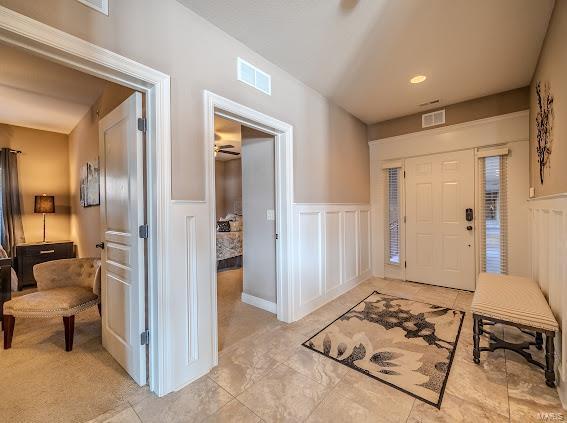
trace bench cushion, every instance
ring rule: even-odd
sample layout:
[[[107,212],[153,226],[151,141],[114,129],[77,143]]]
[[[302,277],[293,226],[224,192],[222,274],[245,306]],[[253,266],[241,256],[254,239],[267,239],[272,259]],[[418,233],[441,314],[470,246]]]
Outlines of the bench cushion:
[[[14,298],[3,305],[3,315],[12,315],[15,317],[48,317],[69,316],[74,315],[86,309],[96,305],[99,301],[98,296],[90,288],[78,286],[57,288],[31,293]]]
[[[548,331],[556,331],[560,328],[538,284],[529,278],[488,273],[480,273],[471,307],[472,312],[479,315]]]

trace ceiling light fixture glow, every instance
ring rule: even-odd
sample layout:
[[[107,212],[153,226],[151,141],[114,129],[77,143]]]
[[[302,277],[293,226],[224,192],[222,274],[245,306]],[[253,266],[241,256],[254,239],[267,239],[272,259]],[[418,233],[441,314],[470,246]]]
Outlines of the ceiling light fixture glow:
[[[427,77],[423,75],[417,75],[410,79],[410,83],[415,84],[417,84],[423,82],[427,79]]]

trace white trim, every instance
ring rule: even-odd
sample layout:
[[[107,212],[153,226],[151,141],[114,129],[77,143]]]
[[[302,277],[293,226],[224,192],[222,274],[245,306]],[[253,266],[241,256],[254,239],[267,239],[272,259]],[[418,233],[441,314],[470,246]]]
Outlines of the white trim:
[[[429,129],[400,135],[372,140],[367,143],[371,146],[386,141],[403,140],[428,135],[435,135],[450,132],[464,128],[486,125],[487,123],[491,123],[509,119],[513,119],[522,116],[529,116],[529,110],[520,111],[496,116],[472,121],[451,125],[447,125],[442,127]]]
[[[211,282],[210,298],[211,310],[213,367],[218,364],[218,324],[217,307],[216,228],[213,224],[216,220],[215,187],[215,162],[213,146],[214,142],[214,115],[219,115],[273,135],[275,139],[276,193],[276,230],[279,238],[276,244],[277,288],[277,318],[285,322],[290,322],[294,320],[293,300],[292,259],[291,255],[292,247],[292,215],[293,193],[293,126],[206,90],[204,94],[205,124],[204,149],[207,179],[206,186],[206,200],[208,204],[210,221],[209,236],[210,253],[209,272]]]
[[[567,193],[557,193],[555,194],[551,194],[542,196],[534,197],[527,200],[530,202],[534,202],[548,200],[552,200],[556,199],[567,198]]]
[[[486,148],[477,149],[476,156],[478,158],[482,158],[496,156],[508,155],[509,153],[509,148],[505,147],[500,147],[498,148]]]
[[[278,313],[277,312],[277,304],[273,302],[242,292],[241,297],[242,302],[264,310],[274,314]]]
[[[387,169],[402,168],[403,166],[403,161],[401,160],[395,160],[393,161],[386,161],[382,162],[382,169]]]
[[[151,233],[148,242],[148,313],[149,329],[151,333],[149,349],[150,355],[149,389],[161,396],[172,390],[168,368],[168,322],[171,317],[168,313],[170,299],[167,287],[168,271],[169,208],[170,204],[171,178],[170,77],[161,72],[54,28],[4,7],[0,5],[0,40],[10,45],[14,45],[41,56],[98,77],[131,87],[146,94],[148,125],[147,139],[148,147],[147,162],[148,182],[147,187],[148,205],[147,210]]]

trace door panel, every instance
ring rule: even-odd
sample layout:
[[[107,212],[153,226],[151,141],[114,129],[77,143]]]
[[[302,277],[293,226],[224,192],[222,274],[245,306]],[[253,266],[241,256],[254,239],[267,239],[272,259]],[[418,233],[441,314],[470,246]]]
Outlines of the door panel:
[[[138,236],[138,227],[144,223],[144,213],[143,134],[137,128],[137,121],[142,115],[142,103],[141,94],[135,93],[101,120],[99,126],[100,181],[101,199],[101,215],[102,237],[105,247],[101,254],[102,268],[101,300],[102,306],[102,345],[132,377],[139,385],[146,384],[146,348],[140,343],[140,335],[145,329],[145,269],[144,242]]]
[[[473,222],[465,222],[465,208],[474,208],[474,151],[468,150],[459,152],[447,153],[409,159],[405,161],[406,175],[406,279],[414,281],[460,289],[474,290],[475,284],[474,232],[466,229],[468,225],[474,226]]]

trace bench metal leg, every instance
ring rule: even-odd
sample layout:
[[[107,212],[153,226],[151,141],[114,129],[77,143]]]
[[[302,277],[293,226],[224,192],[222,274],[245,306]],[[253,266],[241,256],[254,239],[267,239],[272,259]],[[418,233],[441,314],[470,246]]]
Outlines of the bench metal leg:
[[[543,337],[541,332],[536,332],[535,335],[535,345],[538,350],[542,350],[543,346]]]
[[[478,316],[474,315],[473,316],[473,359],[474,363],[479,364],[480,362],[480,344],[481,324],[482,326],[481,320]]]
[[[554,333],[553,332],[549,333],[546,333],[546,347],[545,358],[546,364],[545,371],[546,385],[550,387],[555,387],[555,378],[554,363],[555,359],[554,354],[555,356],[554,345]]]

